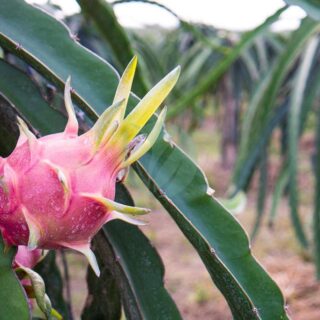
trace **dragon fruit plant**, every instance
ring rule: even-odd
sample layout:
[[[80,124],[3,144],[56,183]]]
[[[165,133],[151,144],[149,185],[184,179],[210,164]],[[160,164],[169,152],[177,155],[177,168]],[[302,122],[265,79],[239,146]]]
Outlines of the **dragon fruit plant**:
[[[68,121],[64,132],[36,138],[23,121],[19,119],[20,136],[15,149],[7,159],[0,158],[0,228],[7,245],[26,246],[30,249],[47,249],[70,248],[85,254],[95,273],[99,276],[100,272],[94,255],[90,248],[91,239],[105,223],[114,219],[120,219],[137,225],[144,223],[134,217],[148,213],[148,209],[123,205],[114,201],[116,182],[123,178],[128,167],[150,149],[159,135],[165,117],[166,107],[162,110],[154,127],[148,136],[137,135],[142,128],[160,105],[176,83],[179,73],[179,67],[172,71],[150,91],[125,118],[125,113],[137,62],[135,56],[124,72],[117,89],[112,106],[106,109],[91,130],[78,136],[78,124],[71,101],[70,77],[66,83],[64,96],[68,117]]]

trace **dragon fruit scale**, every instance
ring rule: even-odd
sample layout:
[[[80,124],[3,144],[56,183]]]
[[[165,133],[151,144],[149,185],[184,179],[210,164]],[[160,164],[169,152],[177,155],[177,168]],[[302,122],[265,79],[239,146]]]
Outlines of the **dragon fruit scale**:
[[[66,83],[64,97],[68,117],[68,121],[64,132],[45,136],[37,139],[22,120],[18,119],[20,131],[20,136],[14,151],[6,158],[0,158],[0,229],[7,245],[26,245],[30,249],[48,249],[69,248],[79,251],[86,256],[94,271],[99,275],[99,269],[94,255],[90,248],[90,240],[106,222],[115,219],[120,219],[137,224],[144,223],[133,217],[148,213],[148,209],[123,205],[114,201],[116,180],[122,172],[151,148],[160,133],[166,112],[165,107],[161,112],[154,127],[148,136],[137,135],[154,113],[174,86],[179,76],[179,66],[157,84],[137,105],[125,118],[125,112],[137,62],[135,56],[124,71],[117,88],[112,106],[107,109],[88,132],[78,136],[78,125],[72,104],[70,90],[70,77]]]
[[[26,246],[20,246],[22,245],[18,246],[18,249],[13,262],[13,268],[25,267],[31,269],[37,264],[44,258],[48,251],[47,250],[35,249],[30,249]]]

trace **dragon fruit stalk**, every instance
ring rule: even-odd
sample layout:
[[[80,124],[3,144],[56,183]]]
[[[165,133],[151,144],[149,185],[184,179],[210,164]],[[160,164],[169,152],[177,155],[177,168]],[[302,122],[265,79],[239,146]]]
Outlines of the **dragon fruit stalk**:
[[[68,114],[68,121],[64,132],[45,136],[38,139],[29,131],[25,123],[19,118],[20,136],[16,147],[8,158],[0,158],[0,228],[7,245],[26,245],[31,249],[46,249],[69,248],[79,251],[86,256],[95,272],[99,276],[99,269],[94,255],[90,248],[90,242],[92,238],[104,224],[113,219],[120,219],[137,224],[144,223],[133,217],[149,213],[148,209],[123,205],[114,201],[116,180],[119,174],[149,150],[156,140],[161,130],[165,115],[165,108],[161,111],[154,127],[147,137],[136,136],[166,97],[176,83],[179,73],[179,67],[172,71],[149,92],[125,118],[125,112],[137,62],[136,56],[128,65],[119,83],[112,106],[103,113],[90,131],[78,136],[78,123],[73,109],[70,92],[70,79],[67,80],[65,88],[65,103]]]

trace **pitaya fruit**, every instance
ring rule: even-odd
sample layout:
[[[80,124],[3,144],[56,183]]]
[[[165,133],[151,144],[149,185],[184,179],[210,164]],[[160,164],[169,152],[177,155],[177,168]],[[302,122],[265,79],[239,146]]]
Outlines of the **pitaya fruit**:
[[[148,209],[128,206],[114,202],[116,180],[119,174],[149,150],[159,135],[165,116],[165,107],[161,112],[154,127],[148,136],[143,138],[136,136],[166,97],[176,83],[179,73],[179,67],[172,71],[151,90],[124,119],[125,114],[137,61],[136,56],[129,64],[120,80],[113,103],[100,117],[91,130],[78,137],[78,125],[72,104],[70,90],[70,79],[66,82],[65,93],[65,103],[69,119],[64,132],[45,136],[38,139],[29,131],[25,123],[19,118],[20,135],[17,145],[9,158],[0,158],[0,227],[3,236],[8,245],[26,245],[31,249],[47,249],[70,248],[85,254],[94,270],[99,276],[99,269],[94,255],[90,248],[90,240],[106,222],[115,219],[120,219],[138,224],[142,221],[134,220],[134,216],[149,213]]]

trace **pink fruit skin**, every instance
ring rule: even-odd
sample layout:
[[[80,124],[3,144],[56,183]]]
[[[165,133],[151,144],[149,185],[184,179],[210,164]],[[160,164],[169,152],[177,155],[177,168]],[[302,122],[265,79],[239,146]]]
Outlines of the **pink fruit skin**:
[[[23,266],[21,267],[26,267],[31,269],[41,260],[42,256],[42,250],[40,249],[31,250],[27,248],[29,247],[23,246],[19,246],[18,249],[17,253],[14,260],[13,267],[16,268]]]
[[[4,237],[9,245],[27,245],[29,237],[29,224],[33,224],[40,233],[38,247],[44,249],[54,249],[62,247],[70,247],[88,244],[95,233],[108,221],[109,213],[102,205],[81,195],[82,192],[100,194],[109,199],[113,199],[115,194],[115,187],[118,163],[116,153],[111,151],[106,154],[103,150],[93,155],[91,143],[88,136],[69,136],[64,133],[60,133],[33,140],[32,145],[28,140],[20,141],[11,155],[0,162],[0,176],[2,176],[0,188],[0,225]],[[58,172],[57,168],[62,172],[68,189],[65,189]],[[26,217],[29,217],[28,225]]]

